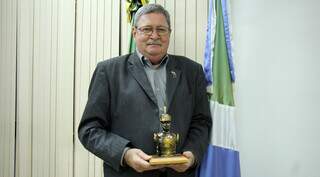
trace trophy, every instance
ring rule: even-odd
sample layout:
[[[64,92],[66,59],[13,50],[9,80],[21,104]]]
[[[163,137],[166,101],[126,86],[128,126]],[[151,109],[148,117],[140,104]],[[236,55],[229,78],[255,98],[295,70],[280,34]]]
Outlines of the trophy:
[[[164,112],[160,117],[160,123],[162,128],[162,132],[154,133],[153,138],[156,148],[156,155],[153,155],[149,162],[152,165],[158,165],[175,164],[184,163],[188,162],[188,159],[184,156],[180,154],[176,154],[176,148],[177,144],[179,141],[179,134],[170,132],[171,121],[171,117],[170,115],[166,113],[166,107],[164,107]]]

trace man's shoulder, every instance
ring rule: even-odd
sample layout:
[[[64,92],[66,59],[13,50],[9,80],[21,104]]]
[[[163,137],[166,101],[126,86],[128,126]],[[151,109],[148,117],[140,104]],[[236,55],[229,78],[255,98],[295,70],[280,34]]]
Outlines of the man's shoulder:
[[[174,60],[176,61],[179,66],[192,67],[199,67],[202,65],[193,60],[187,57],[179,55],[171,55],[170,53],[169,57],[173,59]]]
[[[115,57],[114,57],[100,61],[97,65],[101,67],[107,67],[113,65],[124,64],[130,56],[132,54],[125,54],[127,55],[123,55]]]

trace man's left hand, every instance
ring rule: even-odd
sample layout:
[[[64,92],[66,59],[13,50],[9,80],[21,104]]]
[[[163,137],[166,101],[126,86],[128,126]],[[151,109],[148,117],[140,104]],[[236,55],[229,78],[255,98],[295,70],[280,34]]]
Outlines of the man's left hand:
[[[189,161],[187,163],[179,164],[169,165],[168,167],[173,169],[174,170],[178,172],[184,172],[190,168],[190,167],[194,165],[195,158],[192,152],[190,151],[186,151],[181,154],[188,158]]]

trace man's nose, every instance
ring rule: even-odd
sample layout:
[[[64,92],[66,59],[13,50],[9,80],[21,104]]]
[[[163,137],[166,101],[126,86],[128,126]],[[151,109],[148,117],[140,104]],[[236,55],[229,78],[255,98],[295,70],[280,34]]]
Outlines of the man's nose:
[[[160,38],[160,37],[156,29],[153,29],[152,33],[150,37],[150,38],[155,39]]]

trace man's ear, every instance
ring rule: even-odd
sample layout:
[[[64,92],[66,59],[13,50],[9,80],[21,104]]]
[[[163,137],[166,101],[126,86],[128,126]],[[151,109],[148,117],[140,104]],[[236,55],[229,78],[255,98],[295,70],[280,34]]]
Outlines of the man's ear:
[[[132,27],[132,35],[135,39],[135,35],[137,34],[137,29],[134,27]]]

